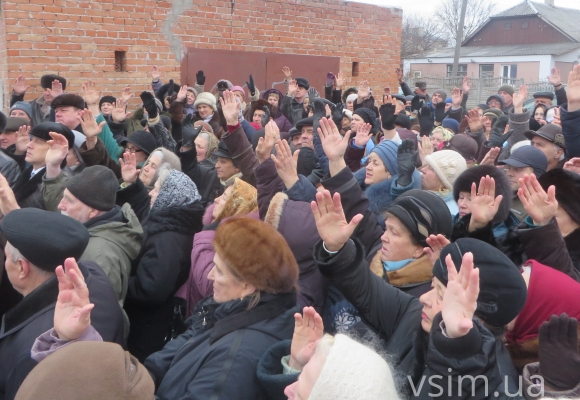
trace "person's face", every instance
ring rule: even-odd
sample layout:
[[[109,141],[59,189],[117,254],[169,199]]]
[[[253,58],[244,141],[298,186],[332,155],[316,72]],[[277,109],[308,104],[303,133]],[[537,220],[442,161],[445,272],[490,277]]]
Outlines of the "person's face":
[[[364,125],[365,122],[364,121],[358,114],[354,114],[352,119],[351,122],[350,126],[353,133],[357,132],[360,126]]]
[[[350,129],[351,122],[350,121],[348,117],[343,117],[341,123],[341,125],[342,129],[346,131]]]
[[[169,110],[170,104],[171,106],[170,99],[169,97],[165,97],[164,100],[164,104],[167,110],[168,108]]]
[[[279,103],[278,95],[274,94],[270,94],[267,99],[268,103],[272,105],[274,107],[278,107]]]
[[[486,116],[483,116],[482,119],[483,124],[485,132],[486,131],[491,130],[493,122],[492,119]]]
[[[215,206],[214,207],[212,214],[212,216],[214,220],[220,215],[224,208],[231,195],[233,188],[232,186],[229,186],[224,192],[221,196],[217,197],[214,201]]]
[[[51,89],[46,88],[48,89],[44,89],[43,95],[45,102],[47,102],[49,105],[53,99],[53,98],[52,94]]]
[[[366,173],[364,183],[368,185],[374,184],[389,179],[391,176],[380,157],[374,152],[370,152],[368,159],[368,163],[366,167]]]
[[[427,89],[425,88],[423,89],[416,87],[415,92],[416,94],[425,95],[427,94]]]
[[[209,280],[213,281],[213,294],[214,300],[218,303],[223,303],[232,300],[242,298],[251,293],[251,289],[248,294],[248,285],[235,277],[230,269],[216,251],[213,260],[214,264],[208,275]]]
[[[303,368],[296,382],[286,387],[283,393],[287,396],[288,400],[305,400],[309,398],[318,378],[319,378],[326,360],[320,353],[315,352],[308,362]]]
[[[504,99],[504,103],[507,105],[509,105],[511,104],[513,100],[513,96],[507,92],[503,91],[500,91],[498,94]]]
[[[307,93],[307,89],[299,85],[294,94],[297,99],[301,99],[305,97]]]
[[[253,118],[253,122],[259,124],[261,127],[262,125],[262,116],[266,115],[264,114],[266,113],[262,110],[256,110],[254,113]]]
[[[66,160],[66,165],[70,167],[80,164],[80,160],[79,160],[75,151],[74,148],[70,148],[67,153]]]
[[[25,161],[32,165],[36,170],[40,167],[45,165],[45,157],[49,147],[47,141],[39,138],[35,136],[31,136],[30,135],[31,139],[27,146]]]
[[[143,167],[140,174],[139,178],[145,186],[149,186],[150,183],[162,161],[161,157],[155,154],[154,153],[146,162]]]
[[[308,97],[305,97],[303,100],[303,106],[305,111],[308,111],[308,107],[310,103],[310,101]]]
[[[125,145],[125,150],[131,153],[135,154],[136,162],[137,166],[138,165],[142,163],[145,162],[148,156],[143,150],[131,143],[127,142]]]
[[[442,310],[443,298],[446,288],[435,276],[432,280],[431,290],[421,296],[419,300],[423,306],[421,326],[425,332],[430,332],[434,317]]]
[[[560,158],[563,153],[563,149],[551,142],[543,138],[538,136],[534,136],[531,140],[531,145],[537,148],[543,152],[547,158],[549,167],[551,167],[558,163]]]
[[[22,118],[29,122],[30,123],[31,121],[29,116],[24,111],[15,109],[11,111],[9,116],[11,117],[15,117]]]
[[[483,110],[480,108],[476,108],[478,112],[478,114],[480,118],[483,117]]]
[[[233,92],[235,97],[240,100],[240,103],[243,103],[244,101],[244,94],[242,92],[236,91],[234,92]]]
[[[300,144],[297,148],[306,147],[311,147],[313,142],[313,127],[311,126],[305,126],[307,127],[302,127],[300,138]]]
[[[298,135],[294,135],[291,139],[292,143],[294,147],[294,148],[299,149],[301,146],[301,134],[296,134]]]
[[[443,133],[439,130],[430,135],[430,140],[433,145],[434,148],[437,149],[440,143],[441,144],[443,141],[444,137]]]
[[[513,191],[517,191],[519,188],[519,179],[524,177],[524,175],[530,175],[534,173],[532,167],[524,167],[520,168],[511,166],[506,164],[506,172],[510,182],[511,187]]]
[[[424,190],[437,191],[443,186],[439,178],[433,169],[427,164],[421,168],[422,178],[422,189]]]
[[[236,167],[231,159],[220,157],[218,157],[215,167],[217,173],[217,177],[221,180],[225,181],[234,175],[241,171]]]
[[[57,207],[61,214],[72,218],[84,224],[94,217],[96,213],[94,209],[90,207],[83,203],[77,198],[66,188],[63,193],[63,197]]]
[[[353,110],[353,105],[354,101],[347,101],[346,106],[347,109],[352,112]]]
[[[196,154],[197,161],[200,162],[206,159],[207,155],[208,146],[208,142],[205,138],[201,137],[198,135],[194,141],[195,144]]]
[[[112,114],[113,108],[114,108],[112,104],[108,102],[103,102],[100,108],[101,112],[104,116],[109,116]]]
[[[489,99],[488,105],[493,108],[501,109],[502,108],[501,105],[500,101],[499,101],[496,99],[491,99],[490,101]]]
[[[445,108],[446,113],[451,107],[453,105],[450,103],[446,103]]]
[[[544,120],[545,118],[545,114],[544,116],[545,110],[541,107],[539,107],[535,110],[534,115],[534,119],[537,121]]]
[[[435,105],[439,103],[444,100],[440,94],[438,93],[434,93],[432,96],[432,104]]]
[[[551,106],[553,101],[547,98],[536,98],[534,102],[535,107],[536,106],[539,104],[543,104],[547,106]]]
[[[159,179],[155,184],[153,188],[149,193],[150,201],[150,207],[151,209],[156,200],[158,196],[161,189],[160,183]]]
[[[580,227],[580,225],[574,221],[566,211],[559,205],[555,216],[558,226],[563,237],[566,237]]]
[[[62,107],[58,107],[55,111],[55,122],[60,123],[66,126],[70,129],[75,129],[79,125],[81,116],[81,110],[71,106],[66,106]]]
[[[196,99],[196,97],[194,93],[190,90],[188,90],[186,94],[186,101],[187,105],[193,105]]]
[[[400,220],[400,219],[392,215],[388,215],[385,224],[386,228],[385,231],[381,237],[382,246],[381,251],[381,261],[398,261],[415,258],[419,258],[423,253],[423,248],[420,246],[413,243],[410,233]]]
[[[202,118],[206,118],[213,114],[213,110],[210,106],[203,104],[199,104],[197,107],[198,112],[200,117]]]
[[[14,131],[6,131],[0,134],[0,148],[5,149],[10,146],[16,143],[16,132]]]
[[[462,217],[471,213],[471,193],[469,192],[460,192],[459,195],[457,202],[459,210],[459,216]]]

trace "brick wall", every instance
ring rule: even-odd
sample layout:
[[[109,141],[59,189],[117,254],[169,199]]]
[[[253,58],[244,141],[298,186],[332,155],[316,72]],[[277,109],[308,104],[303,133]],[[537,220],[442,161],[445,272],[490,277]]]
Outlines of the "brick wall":
[[[83,80],[93,79],[98,82],[104,94],[117,94],[121,87],[130,85],[135,92],[150,88],[149,72],[153,64],[161,68],[163,79],[179,79],[180,64],[175,55],[180,47],[288,53],[314,55],[341,56],[341,72],[345,75],[347,84],[358,84],[363,76],[367,78],[376,93],[380,93],[385,85],[396,87],[395,68],[400,64],[401,10],[339,0],[273,0],[236,0],[226,1],[204,0],[105,0],[91,1],[59,0],[3,0],[0,34],[0,77],[4,84],[4,107],[8,104],[12,81],[22,73],[31,85],[26,98],[33,99],[41,93],[39,78],[46,73],[57,73],[68,79],[67,91],[78,91]],[[127,51],[127,72],[115,72],[114,51]],[[351,78],[351,66],[354,61],[359,62],[359,78]],[[179,11],[188,7],[182,14],[174,19],[171,10]],[[173,37],[166,36],[170,26]]]

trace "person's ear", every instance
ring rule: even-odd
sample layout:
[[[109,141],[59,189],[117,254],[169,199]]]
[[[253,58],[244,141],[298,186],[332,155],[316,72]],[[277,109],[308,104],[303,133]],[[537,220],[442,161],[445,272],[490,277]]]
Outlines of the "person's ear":
[[[98,215],[99,211],[100,210],[93,209],[92,208],[90,212],[89,210],[89,217],[90,219],[94,218]]]
[[[244,283],[244,287],[242,291],[243,297],[245,297],[252,294],[252,293],[256,292],[256,290],[255,286],[247,283]]]
[[[420,246],[422,245],[417,245],[414,250],[413,253],[413,258],[416,259],[420,258],[421,257],[425,254],[424,251],[424,247]]]
[[[31,267],[30,263],[26,260],[22,258],[21,258],[17,260],[18,270],[18,278],[20,279],[24,279],[28,277],[30,275]]]

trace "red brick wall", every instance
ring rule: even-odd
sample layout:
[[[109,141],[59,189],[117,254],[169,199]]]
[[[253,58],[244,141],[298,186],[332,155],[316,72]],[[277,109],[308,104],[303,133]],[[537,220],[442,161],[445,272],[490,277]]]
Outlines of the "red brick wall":
[[[93,79],[98,82],[104,94],[117,94],[121,87],[130,85],[135,92],[150,88],[149,73],[152,65],[159,65],[165,80],[169,78],[179,79],[180,64],[176,59],[162,30],[171,9],[180,3],[158,0],[104,0],[92,1],[60,0],[2,0],[2,19],[6,30],[0,29],[0,60],[6,51],[6,67],[0,66],[0,77],[4,83],[4,106],[8,103],[12,80],[22,73],[32,85],[27,94],[27,100],[40,95],[39,78],[46,73],[57,73],[68,79],[67,91],[78,91],[83,80]],[[375,93],[380,93],[385,85],[396,87],[395,69],[400,63],[402,10],[337,0],[316,1],[312,0],[233,0],[233,13],[231,1],[193,0],[193,6],[177,19],[171,30],[185,47],[337,56],[341,56],[341,70],[345,75],[347,84],[358,84],[362,77],[367,77]],[[127,51],[127,72],[115,72],[114,54],[116,50]],[[360,62],[360,78],[351,78],[351,62]]]

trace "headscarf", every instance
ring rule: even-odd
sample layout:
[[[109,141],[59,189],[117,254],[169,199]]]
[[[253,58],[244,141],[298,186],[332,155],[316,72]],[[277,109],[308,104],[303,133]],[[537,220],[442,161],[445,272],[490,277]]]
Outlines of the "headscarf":
[[[155,210],[172,207],[188,205],[200,200],[201,197],[195,184],[188,176],[183,173],[176,170],[171,170],[165,181],[162,185],[158,195],[154,203],[151,208],[151,213]]]
[[[258,208],[257,195],[257,191],[255,187],[245,182],[238,178],[234,178],[234,182],[232,186],[232,191],[221,213],[216,217],[215,221],[220,221],[225,218],[231,217],[235,215],[244,215],[256,211]]]
[[[446,128],[439,126],[434,128],[431,134],[431,136],[435,133],[439,131],[442,132],[443,136],[443,141],[449,141],[454,135],[452,131]]]
[[[198,136],[206,137],[208,141],[206,156],[205,158],[208,159],[218,150],[219,143],[219,139],[211,132],[207,131],[203,128]]]

